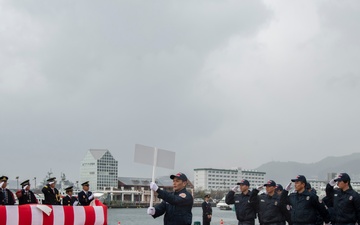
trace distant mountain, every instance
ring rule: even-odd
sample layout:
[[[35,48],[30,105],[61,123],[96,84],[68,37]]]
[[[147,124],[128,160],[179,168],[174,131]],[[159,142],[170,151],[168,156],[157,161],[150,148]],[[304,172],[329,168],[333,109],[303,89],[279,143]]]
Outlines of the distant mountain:
[[[308,179],[327,180],[327,174],[332,172],[336,173],[345,172],[349,174],[352,181],[360,181],[360,153],[353,153],[353,154],[344,156],[336,157],[328,157],[318,162],[314,163],[309,163],[287,162],[277,162],[273,161],[262,165],[255,170],[266,172],[265,180],[271,179],[278,183],[282,184],[283,186],[289,183],[291,179],[295,178],[298,175],[304,175]]]

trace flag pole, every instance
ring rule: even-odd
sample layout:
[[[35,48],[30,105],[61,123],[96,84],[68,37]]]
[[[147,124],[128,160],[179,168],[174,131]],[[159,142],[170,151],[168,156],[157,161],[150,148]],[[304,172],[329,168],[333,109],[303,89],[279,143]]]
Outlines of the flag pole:
[[[158,151],[156,147],[153,149],[155,150],[154,153],[154,161],[153,165],[152,178],[152,182],[156,183],[155,182],[155,170],[157,163],[157,153]],[[153,189],[152,191],[151,189],[150,203],[150,207],[153,207],[154,193]]]

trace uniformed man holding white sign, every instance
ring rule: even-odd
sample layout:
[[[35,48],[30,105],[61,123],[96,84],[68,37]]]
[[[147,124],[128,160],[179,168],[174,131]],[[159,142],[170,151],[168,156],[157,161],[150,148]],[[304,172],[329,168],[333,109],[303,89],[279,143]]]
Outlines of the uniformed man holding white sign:
[[[188,179],[185,174],[181,173],[177,173],[176,175],[171,175],[170,177],[173,181],[173,192],[169,192],[162,190],[158,187],[156,183],[152,182],[150,184],[150,189],[158,193],[158,197],[164,200],[159,204],[154,207],[148,207],[147,213],[155,218],[160,216],[164,214],[164,225],[192,225],[192,215],[193,197],[186,189]]]

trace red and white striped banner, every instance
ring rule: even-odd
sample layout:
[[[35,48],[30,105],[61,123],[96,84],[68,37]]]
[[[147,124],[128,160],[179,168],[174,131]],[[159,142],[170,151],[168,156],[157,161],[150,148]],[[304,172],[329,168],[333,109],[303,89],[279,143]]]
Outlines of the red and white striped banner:
[[[107,207],[100,202],[99,200],[95,199],[95,206],[67,206],[47,205],[51,210],[50,214],[48,215],[38,208],[36,204],[24,205],[16,206],[0,206],[0,225],[107,225]]]

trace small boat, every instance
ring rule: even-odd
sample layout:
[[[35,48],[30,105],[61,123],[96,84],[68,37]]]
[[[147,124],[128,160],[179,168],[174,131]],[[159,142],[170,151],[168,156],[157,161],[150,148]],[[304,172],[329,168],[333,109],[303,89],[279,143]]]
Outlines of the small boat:
[[[17,205],[12,205],[0,206],[0,225],[72,225],[107,225],[107,206],[101,203],[101,200],[95,199],[90,206],[72,206],[50,205],[37,204]]]

